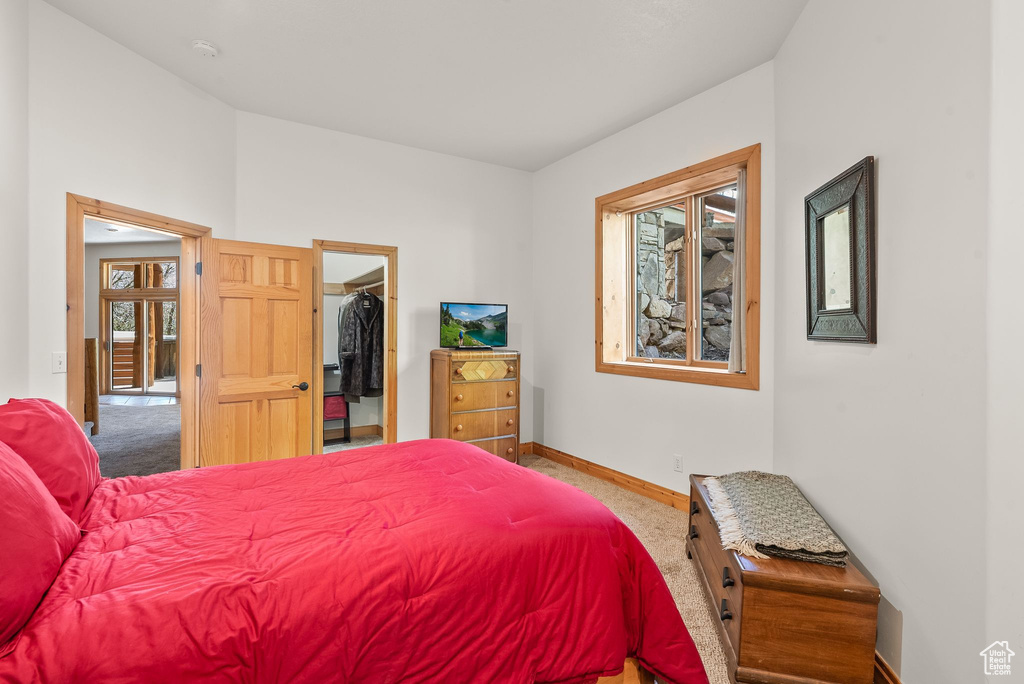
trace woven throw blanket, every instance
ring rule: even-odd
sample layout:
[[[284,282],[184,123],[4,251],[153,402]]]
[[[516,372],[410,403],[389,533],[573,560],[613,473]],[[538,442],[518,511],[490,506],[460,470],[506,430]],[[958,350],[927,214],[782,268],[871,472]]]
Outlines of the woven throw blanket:
[[[719,526],[723,547],[756,558],[779,557],[813,562],[845,568],[848,551],[828,525],[805,498],[789,477],[756,471],[748,471],[707,478],[702,481],[710,496],[714,516]]]

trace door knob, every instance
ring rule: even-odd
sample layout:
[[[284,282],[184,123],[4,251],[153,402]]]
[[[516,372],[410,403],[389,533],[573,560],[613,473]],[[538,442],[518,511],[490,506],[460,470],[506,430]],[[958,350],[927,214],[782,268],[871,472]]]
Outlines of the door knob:
[[[297,385],[293,385],[292,388],[296,388],[301,390],[299,391],[304,391],[308,390],[309,386],[310,385],[306,382],[301,382],[301,383]]]

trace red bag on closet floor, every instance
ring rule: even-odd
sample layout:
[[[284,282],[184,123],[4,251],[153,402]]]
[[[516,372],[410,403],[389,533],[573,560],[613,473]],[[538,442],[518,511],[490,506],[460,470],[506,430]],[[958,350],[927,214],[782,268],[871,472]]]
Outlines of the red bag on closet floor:
[[[626,656],[635,656],[665,682],[706,683],[703,666],[658,568],[630,530],[598,501],[570,486],[458,442],[427,440],[291,459],[106,480],[94,490],[81,522],[84,534],[34,614],[0,659],[0,681],[160,682],[231,681],[260,682],[587,682],[620,672]]]

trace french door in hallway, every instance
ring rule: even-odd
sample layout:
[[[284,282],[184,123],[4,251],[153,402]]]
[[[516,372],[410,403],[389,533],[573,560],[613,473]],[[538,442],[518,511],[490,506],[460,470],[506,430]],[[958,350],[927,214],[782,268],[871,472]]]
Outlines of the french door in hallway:
[[[179,323],[177,277],[177,259],[172,257],[156,261],[138,261],[125,263],[112,260],[101,265],[102,286],[101,299],[103,366],[104,378],[102,394],[179,395],[178,330]]]

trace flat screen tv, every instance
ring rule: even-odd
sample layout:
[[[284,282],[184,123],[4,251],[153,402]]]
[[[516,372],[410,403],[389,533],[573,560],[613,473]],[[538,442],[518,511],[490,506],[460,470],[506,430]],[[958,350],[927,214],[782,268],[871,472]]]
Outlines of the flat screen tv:
[[[508,305],[473,303],[441,302],[440,307],[440,346],[447,348],[483,348],[507,346],[507,319]]]

